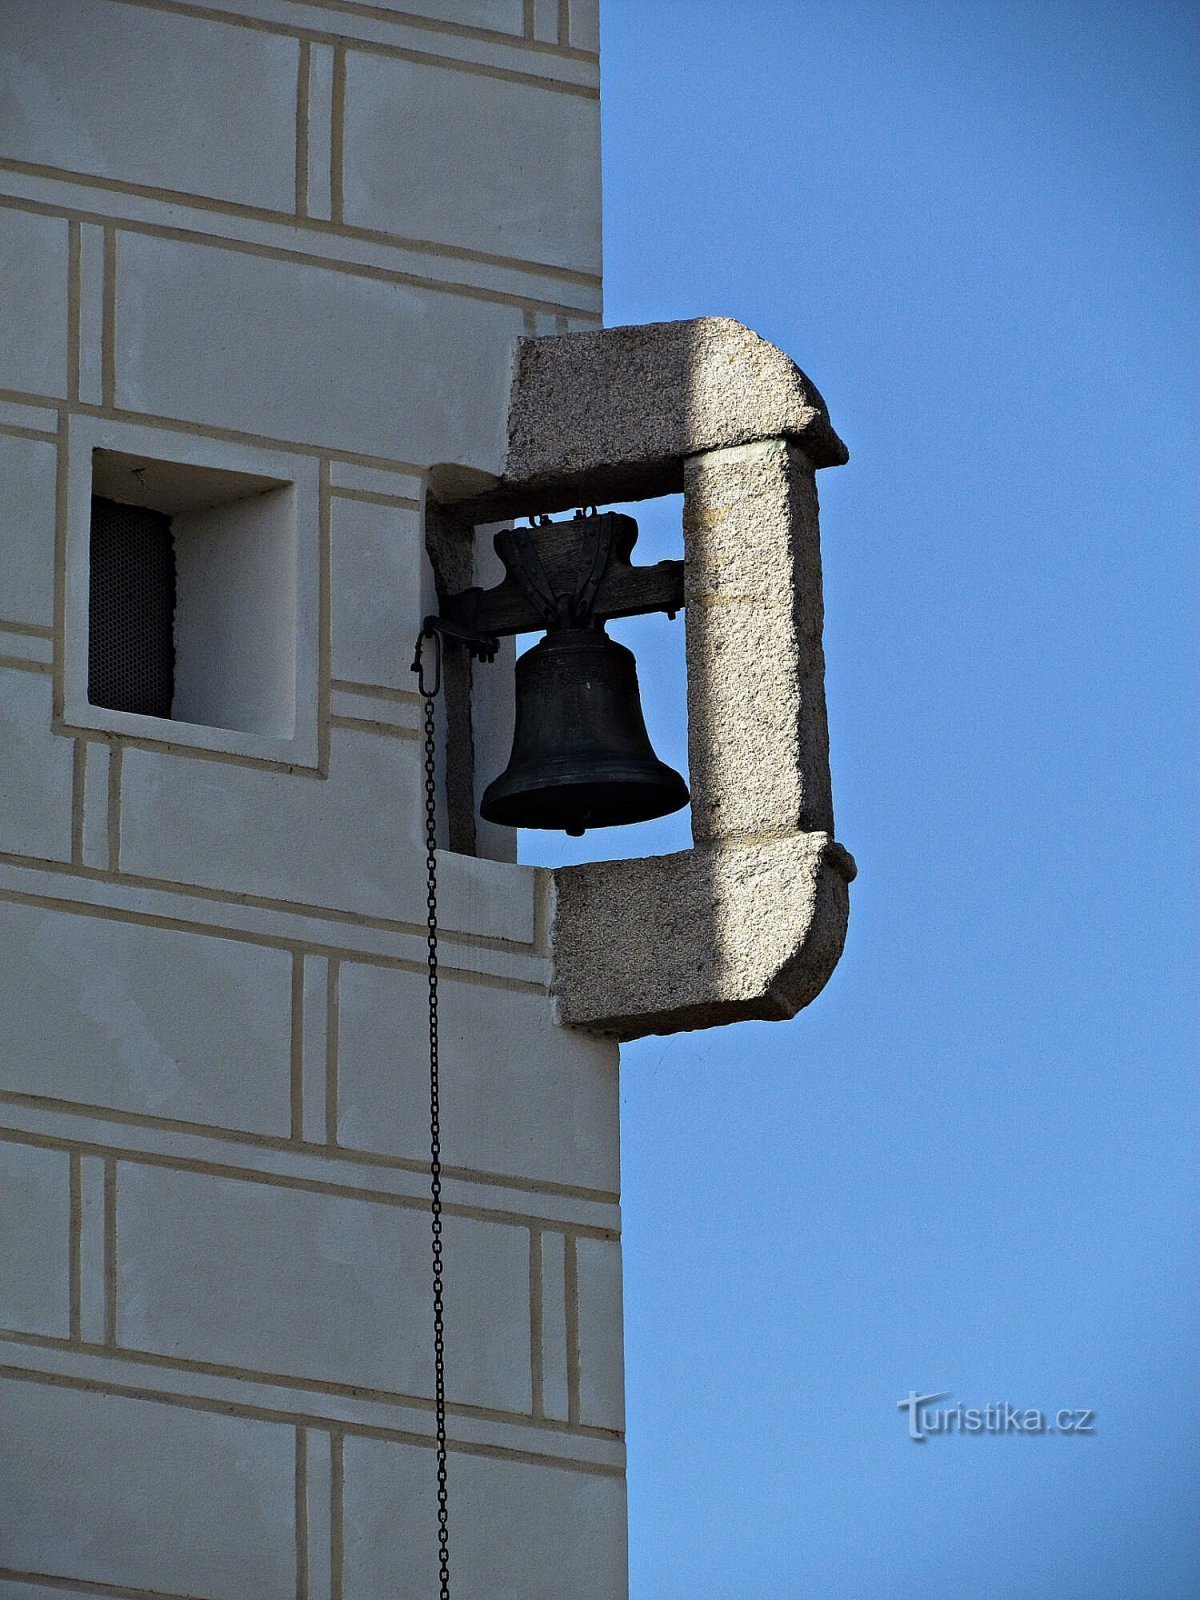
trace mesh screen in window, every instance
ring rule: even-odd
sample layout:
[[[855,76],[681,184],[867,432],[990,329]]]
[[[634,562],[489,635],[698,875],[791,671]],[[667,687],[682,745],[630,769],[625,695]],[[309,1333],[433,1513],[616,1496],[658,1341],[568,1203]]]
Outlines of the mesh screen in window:
[[[92,705],[164,718],[170,718],[174,694],[175,650],[176,565],[170,517],[157,511],[93,496],[91,518],[88,677],[88,698]]]

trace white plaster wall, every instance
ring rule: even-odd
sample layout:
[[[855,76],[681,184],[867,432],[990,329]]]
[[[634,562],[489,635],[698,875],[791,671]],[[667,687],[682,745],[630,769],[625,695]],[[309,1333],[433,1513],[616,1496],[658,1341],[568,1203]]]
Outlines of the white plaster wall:
[[[0,8],[0,1600],[83,1593],[185,1600],[357,1600],[430,1591],[434,1546],[419,712],[407,663],[432,587],[423,547],[424,489],[433,466],[499,467],[512,336],[600,322],[597,0],[407,0],[359,6],[316,0],[7,0]],[[625,1590],[616,1051],[556,1026],[548,999],[547,887],[531,868],[440,852],[452,1540],[459,1600],[618,1600]],[[282,482],[235,526],[210,511],[181,516],[181,697],[174,722],[86,706],[87,500],[93,447]],[[479,748],[500,749],[507,712],[493,684],[476,709]]]

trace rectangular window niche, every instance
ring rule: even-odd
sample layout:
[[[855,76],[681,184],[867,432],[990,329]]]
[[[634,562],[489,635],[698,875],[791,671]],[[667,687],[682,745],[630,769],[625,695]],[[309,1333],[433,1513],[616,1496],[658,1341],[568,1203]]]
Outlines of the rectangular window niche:
[[[70,447],[65,720],[71,724],[307,765],[316,765],[317,676],[318,496],[316,464],[303,458],[220,445],[190,436],[151,434],[147,447],[111,424],[102,441],[80,428]]]

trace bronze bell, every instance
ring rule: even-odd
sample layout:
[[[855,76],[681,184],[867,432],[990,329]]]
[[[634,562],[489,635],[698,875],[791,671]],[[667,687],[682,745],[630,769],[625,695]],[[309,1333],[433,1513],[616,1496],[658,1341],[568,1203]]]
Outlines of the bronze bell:
[[[634,655],[596,624],[554,628],[516,662],[516,716],[512,751],[507,768],[486,790],[479,809],[486,820],[513,827],[563,830],[578,837],[587,829],[639,822],[673,812],[686,804],[690,796],[682,776],[655,756],[642,715]]]

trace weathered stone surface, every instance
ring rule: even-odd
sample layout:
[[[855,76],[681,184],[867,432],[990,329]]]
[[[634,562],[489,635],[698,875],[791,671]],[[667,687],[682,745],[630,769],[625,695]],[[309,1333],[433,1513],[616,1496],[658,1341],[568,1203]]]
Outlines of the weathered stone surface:
[[[785,1020],[813,999],[826,982],[842,952],[848,916],[848,884],[854,865],[823,831],[755,843],[726,842],[668,856],[590,864],[556,871],[555,986],[562,1021],[627,1039],[712,1026],[736,1020]]]
[[[730,318],[705,319],[518,340],[504,475],[492,483],[436,472],[432,484],[451,524],[683,490],[690,760],[694,849],[677,855],[561,869],[555,873],[554,986],[561,1021],[626,1039],[753,1018],[786,1019],[818,994],[842,953],[854,861],[834,840],[821,636],[823,613],[815,469],[849,459],[816,389],[784,354]]]
[[[821,634],[823,617],[816,486],[812,467],[801,452],[780,439],[691,457],[686,466],[684,519],[688,705],[693,837],[698,842],[811,830],[833,833]]]
[[[480,494],[477,520],[509,511],[547,510],[676,492],[682,488],[685,457],[774,437],[795,440],[816,467],[843,463],[849,455],[831,426],[825,404],[816,388],[785,354],[731,318],[711,317],[518,340],[510,404],[507,460],[499,486],[487,492],[442,486],[446,500]]]

